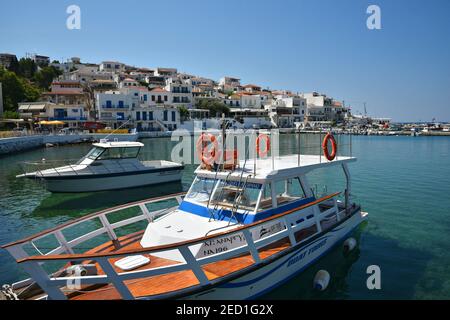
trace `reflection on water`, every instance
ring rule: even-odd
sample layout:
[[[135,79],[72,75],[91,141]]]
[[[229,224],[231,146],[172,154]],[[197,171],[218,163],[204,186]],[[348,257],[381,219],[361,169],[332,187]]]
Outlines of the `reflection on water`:
[[[45,219],[52,217],[63,215],[71,217],[77,216],[81,213],[91,212],[93,208],[99,210],[127,203],[138,201],[144,199],[156,197],[184,191],[181,182],[171,182],[154,186],[150,186],[120,190],[96,192],[94,193],[54,193],[42,200],[38,207],[35,208],[32,213],[36,219]]]

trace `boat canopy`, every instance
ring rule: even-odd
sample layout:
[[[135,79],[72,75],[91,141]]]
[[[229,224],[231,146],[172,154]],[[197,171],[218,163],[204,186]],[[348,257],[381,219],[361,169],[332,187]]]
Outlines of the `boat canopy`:
[[[106,142],[94,143],[93,146],[107,149],[108,148],[118,148],[137,147],[142,147],[145,145],[144,144],[139,142],[125,141],[114,141],[112,142]]]

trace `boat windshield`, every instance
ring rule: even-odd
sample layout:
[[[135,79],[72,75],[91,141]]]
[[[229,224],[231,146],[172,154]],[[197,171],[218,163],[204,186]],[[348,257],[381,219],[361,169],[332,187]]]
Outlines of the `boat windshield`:
[[[214,179],[210,179],[198,177],[196,177],[186,197],[188,199],[191,201],[208,203],[210,196],[216,181]]]
[[[219,180],[219,181],[212,179],[197,177],[194,181],[186,197],[187,200],[199,203],[206,206],[210,200],[210,205],[217,205],[224,208],[228,208],[232,207],[235,200],[239,202],[239,209],[253,211],[257,203],[259,195],[260,194],[262,185],[255,183],[247,183],[245,189],[240,197],[238,196],[241,192],[244,183],[239,184],[237,181],[229,181]]]
[[[102,154],[105,149],[103,148],[96,147],[92,148],[86,156],[85,158],[92,159],[90,160],[95,160]]]
[[[98,158],[98,160],[122,159],[132,158],[136,158],[138,155],[140,148],[141,147],[130,147],[122,148],[118,147],[120,148],[109,148],[104,151]]]

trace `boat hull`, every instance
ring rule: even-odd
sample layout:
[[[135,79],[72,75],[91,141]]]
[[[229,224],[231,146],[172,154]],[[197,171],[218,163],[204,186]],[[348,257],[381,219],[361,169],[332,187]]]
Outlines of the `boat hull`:
[[[260,296],[272,290],[297,275],[324,255],[334,247],[346,239],[365,218],[367,215],[359,210],[344,222],[308,243],[300,245],[287,254],[253,271],[229,281],[195,294],[185,297],[187,299],[228,300],[252,299]]]
[[[175,170],[163,171],[135,174],[123,174],[115,176],[107,176],[97,177],[93,175],[91,176],[69,177],[65,176],[59,177],[55,177],[50,179],[45,177],[39,178],[43,183],[47,190],[56,193],[89,192],[124,189],[150,185],[177,181],[181,180],[182,168]]]

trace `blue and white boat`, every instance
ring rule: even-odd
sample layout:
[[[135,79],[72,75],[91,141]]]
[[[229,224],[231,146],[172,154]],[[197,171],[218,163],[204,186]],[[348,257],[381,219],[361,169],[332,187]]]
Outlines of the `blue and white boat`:
[[[202,163],[195,172],[195,178],[188,192],[151,199],[101,211],[3,247],[10,253],[32,278],[10,285],[10,296],[20,291],[19,299],[70,299],[77,300],[110,299],[246,299],[258,297],[295,276],[334,247],[344,241],[368,216],[358,205],[350,200],[351,184],[348,164],[357,160],[349,156],[337,156],[333,151],[332,162],[322,155],[303,155],[297,154],[238,160],[231,165]],[[326,167],[343,170],[346,180],[344,191],[321,195],[315,193],[308,180],[308,173]],[[23,248],[47,237],[56,237],[58,244],[45,254],[29,255]],[[68,229],[79,228],[83,223],[92,224],[92,220],[100,220],[100,227],[73,239],[67,239],[64,235]],[[76,254],[74,248],[91,242],[94,237],[107,234],[109,242]],[[120,236],[115,230],[137,222],[145,222],[145,229]],[[135,216],[111,222],[113,214],[134,208]],[[66,266],[51,272],[43,266],[56,261]],[[36,290],[31,292],[23,289],[34,286]]]

